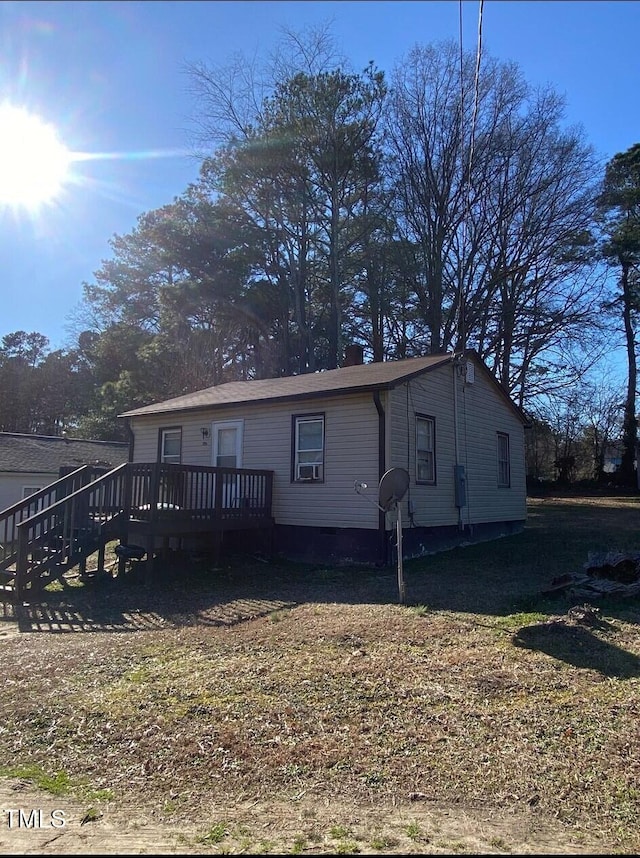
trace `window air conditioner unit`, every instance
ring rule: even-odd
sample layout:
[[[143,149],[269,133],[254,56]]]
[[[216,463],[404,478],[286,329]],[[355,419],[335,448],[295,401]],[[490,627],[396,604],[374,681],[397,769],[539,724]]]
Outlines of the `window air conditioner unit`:
[[[297,479],[303,481],[320,480],[320,464],[297,464]]]

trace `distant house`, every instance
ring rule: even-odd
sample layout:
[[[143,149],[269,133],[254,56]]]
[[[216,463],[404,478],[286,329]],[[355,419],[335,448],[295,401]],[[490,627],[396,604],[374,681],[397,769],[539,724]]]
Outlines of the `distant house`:
[[[132,433],[132,462],[156,462],[187,466],[266,469],[273,472],[273,513],[276,551],[290,558],[317,562],[388,562],[393,553],[394,517],[379,510],[377,490],[380,479],[389,468],[404,468],[410,476],[409,488],[402,502],[403,546],[405,557],[429,553],[462,542],[479,541],[515,532],[523,527],[526,516],[524,430],[525,418],[475,353],[445,354],[364,365],[359,355],[352,364],[333,370],[287,377],[226,383],[123,413]]]
[[[3,510],[83,465],[90,465],[107,471],[128,460],[128,444],[121,442],[108,442],[52,436],[0,432],[0,510]]]
[[[620,467],[622,462],[623,446],[621,442],[612,442],[606,446],[603,457],[603,472],[606,474],[614,474]]]

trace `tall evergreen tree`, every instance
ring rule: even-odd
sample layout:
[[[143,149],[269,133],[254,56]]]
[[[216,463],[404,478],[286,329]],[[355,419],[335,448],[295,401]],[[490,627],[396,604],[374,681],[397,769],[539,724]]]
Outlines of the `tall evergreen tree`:
[[[636,463],[638,439],[636,408],[637,374],[636,341],[636,329],[637,315],[640,308],[640,143],[636,143],[625,152],[616,154],[607,165],[601,194],[599,198],[603,235],[601,247],[604,260],[618,271],[618,293],[613,303],[620,308],[623,324],[628,370],[628,375],[623,424],[623,452],[619,474],[621,482],[628,486],[637,487]]]

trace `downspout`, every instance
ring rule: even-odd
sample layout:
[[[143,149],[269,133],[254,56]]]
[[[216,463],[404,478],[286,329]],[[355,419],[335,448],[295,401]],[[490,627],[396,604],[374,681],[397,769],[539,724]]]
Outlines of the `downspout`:
[[[461,355],[454,358],[452,362],[453,374],[453,405],[454,427],[454,483],[455,501],[458,511],[458,527],[461,532],[464,528],[462,507],[466,504],[466,476],[464,472],[464,467],[460,465],[459,444],[459,428],[457,382],[459,368],[463,366],[462,362],[464,357]]]
[[[459,363],[457,358],[454,358],[452,363],[453,371],[453,394],[454,416],[454,440],[455,458],[454,463],[456,467],[459,465],[459,431],[458,412],[457,389],[457,374]]]
[[[129,446],[128,451],[128,459],[129,463],[134,462],[134,452],[135,436],[131,427],[130,418],[124,418],[125,426],[125,430]]]
[[[378,468],[379,472],[378,481],[380,481],[386,470],[386,424],[384,408],[382,404],[379,390],[374,390],[373,395],[373,399],[378,415]],[[386,565],[388,561],[387,551],[386,524],[386,514],[381,510],[378,511],[378,531],[379,541],[378,554],[381,564]]]
[[[131,516],[132,494],[132,469],[128,468],[126,474],[124,492],[124,507],[119,528],[119,537],[121,545],[127,545],[129,541],[129,525]],[[132,429],[130,419],[125,417],[125,431],[128,438],[129,445],[128,454],[128,463],[131,464],[134,460],[134,452],[135,436]],[[119,574],[124,574],[126,562],[124,555],[119,558],[119,563],[118,568]]]

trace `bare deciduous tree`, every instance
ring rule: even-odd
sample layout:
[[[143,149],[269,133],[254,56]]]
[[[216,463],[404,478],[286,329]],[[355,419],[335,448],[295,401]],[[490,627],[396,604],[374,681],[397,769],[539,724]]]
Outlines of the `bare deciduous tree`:
[[[591,277],[593,252],[589,231],[594,211],[596,162],[579,129],[562,130],[563,102],[552,90],[530,91],[516,66],[484,58],[478,88],[473,141],[469,140],[472,104],[464,95],[473,88],[475,61],[469,54],[461,59],[454,43],[447,44],[414,49],[396,69],[392,79],[388,131],[398,189],[399,221],[407,236],[418,246],[424,268],[417,289],[418,300],[430,331],[432,352],[462,345],[474,345],[503,384],[523,403],[532,371],[544,369],[547,385],[553,373],[553,361],[543,360],[552,350],[588,329],[594,316],[596,283]]]

